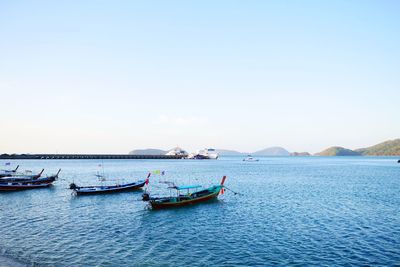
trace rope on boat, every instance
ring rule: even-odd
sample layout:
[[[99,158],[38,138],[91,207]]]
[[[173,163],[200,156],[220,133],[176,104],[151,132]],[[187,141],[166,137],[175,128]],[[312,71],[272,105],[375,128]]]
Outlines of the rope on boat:
[[[233,195],[238,195],[242,196],[244,195],[238,192],[236,192],[225,186],[224,187],[224,188],[232,192],[233,193],[235,194]]]

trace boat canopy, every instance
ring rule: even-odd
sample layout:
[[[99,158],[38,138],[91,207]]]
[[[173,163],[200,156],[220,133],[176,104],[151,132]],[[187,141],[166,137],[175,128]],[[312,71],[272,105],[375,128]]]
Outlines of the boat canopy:
[[[175,188],[176,190],[180,190],[191,189],[203,187],[200,185],[185,185],[183,186],[176,186]]]

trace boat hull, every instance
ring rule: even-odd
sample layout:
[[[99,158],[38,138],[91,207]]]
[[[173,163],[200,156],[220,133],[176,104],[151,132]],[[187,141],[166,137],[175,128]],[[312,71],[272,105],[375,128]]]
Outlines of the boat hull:
[[[164,198],[170,200],[167,202],[161,202],[163,201],[162,197],[161,199],[156,199],[150,200],[150,204],[153,209],[163,209],[181,207],[200,203],[209,201],[217,198],[222,188],[222,186],[215,186],[210,194],[205,195],[200,197],[196,197],[191,199],[180,200],[180,197],[166,198]],[[171,200],[176,200],[174,201],[169,201]]]
[[[38,184],[24,183],[0,183],[0,191],[16,191],[33,189],[44,188],[48,187],[52,185],[51,183]]]
[[[35,179],[15,178],[12,177],[0,178],[0,184],[1,182],[8,183],[21,183],[40,184],[50,184],[54,182],[57,178],[58,177],[52,176],[50,177],[41,178]]]
[[[81,187],[77,187],[77,188],[73,190],[75,191],[77,195],[89,195],[102,194],[106,194],[122,192],[140,190],[145,184],[145,182],[140,182],[142,183],[137,183],[125,185],[115,186],[99,186]]]

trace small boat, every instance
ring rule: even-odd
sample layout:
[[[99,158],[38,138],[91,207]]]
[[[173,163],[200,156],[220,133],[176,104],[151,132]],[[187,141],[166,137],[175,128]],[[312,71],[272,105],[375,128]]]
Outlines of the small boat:
[[[252,162],[256,162],[260,160],[255,158],[254,158],[250,155],[247,156],[247,157],[243,159],[243,161]]]
[[[32,172],[28,170],[23,173],[18,172],[14,173],[11,174],[5,177],[1,178],[0,179],[9,178],[7,177],[12,177],[18,179],[36,179],[40,178],[44,171],[44,169],[42,169],[39,173],[35,174],[31,174]]]
[[[148,201],[153,209],[163,209],[168,208],[179,207],[199,203],[205,202],[217,198],[220,193],[223,194],[224,192],[224,184],[226,177],[225,175],[222,179],[221,184],[212,186],[206,189],[190,193],[189,189],[196,189],[202,187],[198,185],[178,186],[174,186],[169,188],[174,189],[178,192],[176,196],[166,197],[151,197],[146,191],[143,195],[143,201]],[[187,194],[181,194],[181,190],[187,190]]]
[[[141,189],[144,185],[148,183],[151,174],[149,174],[146,180],[141,180],[133,183],[121,184],[111,185],[89,186],[81,186],[83,187],[78,186],[74,183],[70,183],[70,189],[74,191],[77,195],[84,195],[101,194],[112,193],[128,191],[132,191]]]
[[[51,186],[54,181],[58,179],[58,176],[61,170],[60,168],[57,174],[56,174],[40,178],[40,176],[43,171],[43,169],[39,176],[37,175],[31,177],[37,177],[39,178],[31,178],[23,176],[21,177],[17,176],[13,177],[5,177],[0,179],[0,191],[13,191],[30,189],[45,188]]]
[[[17,165],[17,167],[15,169],[11,170],[1,170],[0,173],[0,178],[5,177],[11,176],[15,174],[16,174],[17,171],[19,167],[19,165]]]
[[[31,176],[32,175],[24,176],[26,175],[18,176],[13,176],[0,178],[0,182],[9,183],[9,182],[14,183],[12,182],[19,183],[24,183],[39,184],[43,184],[45,183],[50,184],[57,180],[60,172],[62,172],[60,168],[56,174],[44,177],[41,177],[41,172],[40,174]]]
[[[209,158],[203,155],[198,154],[194,155],[187,159],[191,159],[200,160],[209,159]]]
[[[51,183],[38,183],[22,182],[0,182],[0,191],[14,191],[32,189],[45,188],[50,186],[53,184]]]

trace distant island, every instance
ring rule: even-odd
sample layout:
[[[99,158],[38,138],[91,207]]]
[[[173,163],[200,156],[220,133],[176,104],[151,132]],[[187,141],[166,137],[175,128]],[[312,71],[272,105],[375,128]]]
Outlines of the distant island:
[[[353,150],[341,147],[331,147],[320,152],[315,154],[317,156],[396,156],[400,155],[400,139],[396,139],[387,141],[386,141],[370,147],[357,149]]]
[[[268,148],[254,152],[252,155],[257,156],[288,156],[291,154],[287,150],[281,147],[270,147]]]
[[[396,156],[400,155],[400,139],[386,141],[370,147],[356,149],[354,150],[338,146],[333,146],[313,155],[314,156]],[[279,146],[275,146],[252,152],[240,152],[235,150],[223,149],[214,149],[220,156],[244,156],[248,155],[257,156],[311,156],[311,154],[307,152],[290,152],[284,148]],[[148,149],[139,149],[131,151],[129,154],[134,155],[165,155],[169,150],[165,150],[150,148]]]
[[[290,156],[311,156],[311,154],[307,152],[292,152],[291,151]]]
[[[355,151],[341,147],[335,146],[336,147],[331,147],[324,150],[320,152],[315,154],[315,156],[360,156],[361,154]]]

